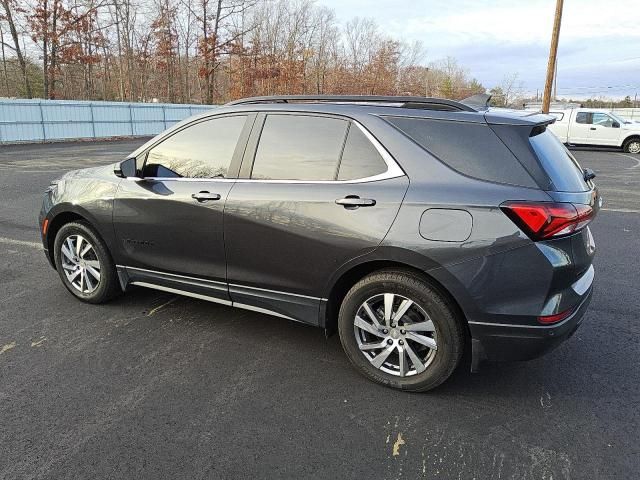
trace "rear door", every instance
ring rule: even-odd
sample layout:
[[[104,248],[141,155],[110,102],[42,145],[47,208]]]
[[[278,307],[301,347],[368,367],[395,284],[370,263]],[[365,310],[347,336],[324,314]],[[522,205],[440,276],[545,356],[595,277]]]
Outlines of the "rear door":
[[[592,124],[590,130],[590,134],[591,144],[597,145],[616,146],[620,146],[620,124],[611,116],[604,112],[593,112],[592,117]],[[617,124],[617,128],[613,126]]]
[[[239,179],[229,194],[225,210],[225,237],[230,295],[234,302],[310,323],[317,323],[319,307],[331,274],[347,261],[372,251],[380,244],[394,220],[408,186],[408,179],[383,147],[362,127],[349,119],[312,114],[272,113],[258,117],[245,155]]]
[[[215,117],[194,123],[162,140],[144,154],[146,160],[139,179],[126,179],[121,182],[114,206],[114,229],[121,248],[116,261],[127,273],[132,282],[167,290],[187,291],[206,298],[228,301],[223,229],[223,214],[225,201],[236,177],[248,135],[255,116],[246,114]]]
[[[590,144],[592,140],[591,138],[592,118],[592,113],[588,112],[577,112],[574,120],[569,127],[569,135],[568,142],[572,144]]]

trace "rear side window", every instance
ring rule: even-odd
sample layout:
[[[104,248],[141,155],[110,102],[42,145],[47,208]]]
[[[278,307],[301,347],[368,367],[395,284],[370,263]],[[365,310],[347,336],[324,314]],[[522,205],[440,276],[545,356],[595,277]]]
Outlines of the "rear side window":
[[[576,123],[583,124],[591,124],[590,115],[588,112],[578,112],[576,116]]]
[[[338,176],[338,180],[351,180],[369,177],[384,173],[387,169],[387,166],[380,154],[358,126],[351,124],[340,163]]]
[[[182,178],[226,178],[236,146],[247,117],[246,115],[220,117],[203,121],[189,126],[172,135],[154,147],[149,151],[143,173],[147,177]]]
[[[349,123],[343,120],[324,117],[292,115],[267,115],[255,157],[251,178],[258,179],[299,180],[334,180]]]
[[[588,191],[589,187],[585,181],[583,172],[577,161],[558,139],[558,138],[549,131],[545,129],[544,131],[530,137],[529,141],[536,154],[540,163],[553,183],[555,191],[574,192]]]
[[[537,186],[533,179],[516,158],[486,124],[480,124],[405,117],[386,117],[387,120],[424,148],[450,167],[465,175],[486,181],[531,187]]]

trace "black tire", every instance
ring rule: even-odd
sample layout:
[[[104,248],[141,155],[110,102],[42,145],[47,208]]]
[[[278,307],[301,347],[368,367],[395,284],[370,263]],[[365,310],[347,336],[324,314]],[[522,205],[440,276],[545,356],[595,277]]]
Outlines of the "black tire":
[[[414,392],[425,391],[435,388],[449,378],[460,362],[464,351],[465,337],[463,320],[445,296],[418,274],[408,271],[390,269],[376,272],[367,276],[354,285],[345,296],[340,309],[338,323],[339,334],[342,345],[351,363],[366,377],[377,383],[393,388]],[[430,362],[424,371],[407,376],[395,375],[376,368],[359,348],[354,329],[355,318],[364,302],[383,293],[391,293],[402,296],[414,302],[429,316],[435,327],[435,338],[437,338],[437,347]]]
[[[80,300],[89,303],[98,304],[107,302],[122,292],[118,279],[115,265],[104,242],[96,232],[87,224],[83,222],[72,222],[61,227],[56,236],[54,244],[54,256],[56,268],[64,285],[70,293]],[[89,293],[81,292],[78,288],[74,287],[67,277],[63,267],[63,260],[62,247],[67,238],[75,235],[80,235],[90,243],[96,258],[99,262],[100,278],[93,290]]]
[[[623,151],[627,153],[631,153],[636,154],[640,153],[640,151],[636,149],[640,147],[640,137],[633,137],[626,140],[623,145]]]

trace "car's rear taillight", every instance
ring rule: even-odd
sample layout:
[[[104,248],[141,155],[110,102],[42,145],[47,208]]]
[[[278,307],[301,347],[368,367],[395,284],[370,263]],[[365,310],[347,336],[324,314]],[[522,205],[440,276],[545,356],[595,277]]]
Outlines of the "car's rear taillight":
[[[538,321],[543,324],[550,324],[557,323],[566,319],[573,313],[575,309],[571,308],[563,312],[555,314],[549,315],[539,316]]]
[[[501,210],[533,240],[543,240],[571,234],[585,227],[593,218],[595,212],[591,206],[582,204],[562,203],[509,201],[501,205]]]

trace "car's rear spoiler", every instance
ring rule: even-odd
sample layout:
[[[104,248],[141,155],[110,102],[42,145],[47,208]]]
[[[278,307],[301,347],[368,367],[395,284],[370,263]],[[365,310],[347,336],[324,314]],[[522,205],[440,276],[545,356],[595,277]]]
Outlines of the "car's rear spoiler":
[[[461,103],[473,108],[478,111],[488,110],[490,105],[490,101],[493,95],[487,94],[477,94],[472,96],[471,96],[460,101]]]
[[[554,116],[531,111],[519,110],[497,109],[490,109],[485,112],[484,116],[487,123],[494,125],[511,125],[537,127],[537,126],[544,127],[555,122],[558,119]]]

